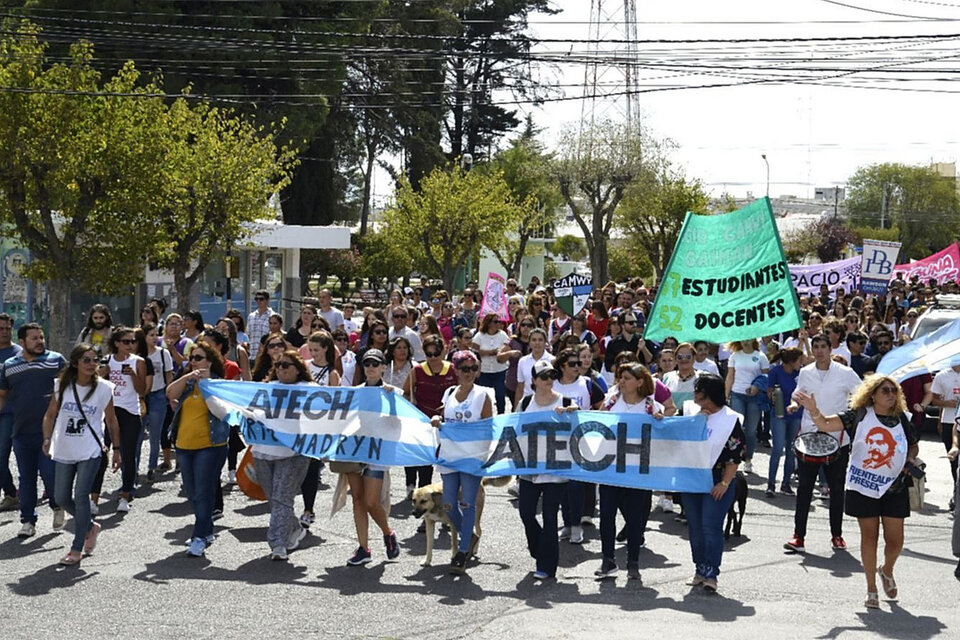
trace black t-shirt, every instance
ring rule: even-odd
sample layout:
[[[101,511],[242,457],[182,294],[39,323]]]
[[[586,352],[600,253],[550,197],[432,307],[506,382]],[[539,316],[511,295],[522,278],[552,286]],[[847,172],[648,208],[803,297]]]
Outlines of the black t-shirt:
[[[730,462],[738,464],[742,461],[743,454],[745,450],[745,434],[740,420],[737,420],[727,442],[716,461],[712,471],[714,484],[719,483],[722,479],[724,471],[724,467]]]

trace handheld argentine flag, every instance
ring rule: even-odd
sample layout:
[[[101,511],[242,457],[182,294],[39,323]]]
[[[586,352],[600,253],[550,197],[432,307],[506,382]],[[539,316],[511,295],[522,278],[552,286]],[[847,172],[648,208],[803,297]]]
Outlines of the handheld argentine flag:
[[[892,350],[883,356],[877,368],[877,373],[888,375],[899,382],[928,373],[934,373],[960,364],[960,319],[957,319],[924,336]]]
[[[711,455],[705,416],[666,418],[658,421],[647,415],[584,411],[571,413],[539,412],[512,414],[472,423],[445,423],[440,430],[440,449],[438,465],[479,476],[527,475],[546,474],[587,482],[673,492],[709,492],[713,485],[712,470],[715,456]]]
[[[247,443],[287,447],[305,456],[336,461],[348,461],[390,466],[432,465],[436,460],[436,431],[424,415],[400,395],[374,387],[322,387],[311,385],[288,385],[212,380],[203,380],[200,387],[210,411],[231,425],[239,427]]]

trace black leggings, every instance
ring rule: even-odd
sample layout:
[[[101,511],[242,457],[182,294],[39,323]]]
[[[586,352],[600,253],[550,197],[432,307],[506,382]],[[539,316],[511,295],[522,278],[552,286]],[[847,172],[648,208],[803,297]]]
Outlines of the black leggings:
[[[844,486],[847,466],[851,449],[847,446],[842,448],[839,457],[828,465],[815,464],[798,461],[798,481],[795,517],[795,535],[801,538],[805,537],[810,506],[814,488],[821,467],[825,470],[830,493],[829,515],[831,536],[841,536],[844,511]]]
[[[422,466],[409,466],[405,467],[405,483],[407,487],[413,486],[418,488],[427,486],[432,483],[433,469],[433,465],[424,465]]]
[[[311,458],[307,470],[306,475],[301,485],[301,491],[304,503],[304,510],[313,513],[316,495],[319,487],[321,466],[320,468],[320,459]]]
[[[135,415],[117,406],[115,412],[119,426],[122,482],[120,491],[126,493],[133,493],[135,486],[137,471],[137,451],[141,443],[140,436],[143,429],[143,424],[140,416]],[[95,477],[91,493],[100,494],[102,487],[109,456],[101,456],[100,467]],[[105,432],[105,446],[111,446],[109,432]]]

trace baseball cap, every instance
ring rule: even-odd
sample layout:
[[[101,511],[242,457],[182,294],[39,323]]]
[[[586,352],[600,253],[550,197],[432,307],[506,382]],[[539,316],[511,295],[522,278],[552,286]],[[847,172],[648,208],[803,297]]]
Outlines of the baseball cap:
[[[376,348],[372,348],[363,353],[362,361],[372,360],[376,360],[381,364],[385,364],[385,357],[382,351]]]

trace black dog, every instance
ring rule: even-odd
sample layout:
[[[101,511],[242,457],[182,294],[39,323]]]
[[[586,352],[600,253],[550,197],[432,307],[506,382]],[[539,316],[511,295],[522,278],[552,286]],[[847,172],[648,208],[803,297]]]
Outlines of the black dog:
[[[748,487],[747,482],[743,473],[738,472],[733,481],[735,493],[735,498],[728,511],[724,535],[725,540],[730,538],[732,528],[734,536],[739,537],[742,535],[741,531],[748,495]],[[737,516],[737,510],[739,510],[739,519]]]

